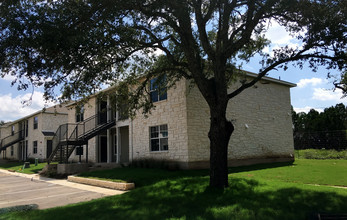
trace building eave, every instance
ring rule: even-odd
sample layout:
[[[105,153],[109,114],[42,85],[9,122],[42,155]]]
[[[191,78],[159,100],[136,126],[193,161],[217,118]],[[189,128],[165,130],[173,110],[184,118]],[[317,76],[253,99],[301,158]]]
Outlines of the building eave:
[[[276,79],[271,77],[265,76],[261,78],[261,80],[275,83],[287,86],[291,88],[294,87],[298,86],[297,85],[293,83],[278,79]],[[247,74],[245,75],[253,78],[255,78],[259,75],[251,72],[245,71],[243,71]]]

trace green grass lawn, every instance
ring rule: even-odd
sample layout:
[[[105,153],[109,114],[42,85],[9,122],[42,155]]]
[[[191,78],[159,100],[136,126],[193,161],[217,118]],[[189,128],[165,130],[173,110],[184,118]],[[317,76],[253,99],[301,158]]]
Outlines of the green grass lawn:
[[[269,168],[269,165],[259,165],[246,167],[234,168],[230,168],[230,175],[241,178],[253,179],[260,180],[258,179],[266,180],[286,182],[309,184],[329,185],[340,186],[347,186],[347,160],[316,160],[302,159],[298,159],[292,164],[287,162],[287,166],[277,166],[284,164],[272,164]]]
[[[168,171],[153,169],[127,168],[104,171],[98,171],[82,175],[111,179],[130,180],[135,182],[137,188],[127,193],[121,195],[108,197],[88,202],[50,209],[11,213],[0,217],[4,219],[129,219],[275,219],[306,219],[310,214],[318,212],[333,213],[347,213],[347,190],[323,185],[336,185],[347,186],[346,172],[347,168],[347,160],[298,160],[293,163],[280,163],[268,165],[261,165],[238,168],[231,168],[229,178],[230,187],[224,190],[215,190],[208,187],[209,182],[208,171],[204,170],[198,171]],[[316,186],[310,184],[318,184],[324,186]]]
[[[14,163],[8,163],[0,164],[0,169],[10,170],[13,171],[29,174],[33,174],[37,173],[42,170],[47,163],[38,163],[38,164],[36,167],[35,164],[30,164],[30,168],[25,168],[23,171],[23,168],[24,162],[16,162]]]

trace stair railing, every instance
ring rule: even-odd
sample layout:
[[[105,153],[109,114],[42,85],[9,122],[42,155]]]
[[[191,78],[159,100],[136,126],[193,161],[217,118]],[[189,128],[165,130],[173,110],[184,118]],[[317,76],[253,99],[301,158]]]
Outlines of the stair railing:
[[[68,129],[68,124],[63,124],[61,125],[60,125],[55,133],[52,140],[52,145],[54,148],[51,154],[47,160],[48,163],[53,159],[55,155],[58,150],[60,143],[62,140],[67,139]]]
[[[55,147],[52,151],[52,153],[47,160],[48,163],[53,159],[59,149],[62,142],[69,142],[86,141],[94,135],[90,135],[99,128],[104,126],[109,125],[114,122],[113,117],[111,120],[107,120],[107,112],[101,112],[84,120],[84,121],[77,123],[70,123],[61,125],[57,130],[54,137],[52,143]],[[73,147],[66,155],[70,155],[74,149]],[[110,111],[112,110],[107,110]]]
[[[10,146],[17,143],[23,139],[24,139],[24,132],[21,130],[17,132],[2,139],[1,142],[1,146],[0,151],[5,149]]]

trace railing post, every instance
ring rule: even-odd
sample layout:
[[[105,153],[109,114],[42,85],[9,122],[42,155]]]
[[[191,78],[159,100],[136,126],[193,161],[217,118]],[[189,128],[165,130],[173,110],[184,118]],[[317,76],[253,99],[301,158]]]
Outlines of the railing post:
[[[60,145],[60,161],[58,162],[62,163],[63,161],[62,162],[63,156],[63,150],[62,152],[63,148],[62,150],[62,145]]]
[[[66,148],[66,161],[64,162],[68,163],[68,157],[69,157],[68,153],[69,149],[69,145],[67,143]]]
[[[87,140],[86,147],[86,163],[88,163],[88,142]]]

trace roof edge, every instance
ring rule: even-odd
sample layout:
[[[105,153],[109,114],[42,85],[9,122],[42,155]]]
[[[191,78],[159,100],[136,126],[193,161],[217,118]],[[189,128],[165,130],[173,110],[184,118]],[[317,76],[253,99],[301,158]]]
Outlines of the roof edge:
[[[276,83],[287,86],[293,88],[291,87],[296,87],[297,85],[293,83],[278,79],[276,79],[271,77],[265,76],[260,79],[263,80]],[[243,71],[247,74],[245,75],[251,77],[255,78],[259,75],[251,72],[245,71]]]

